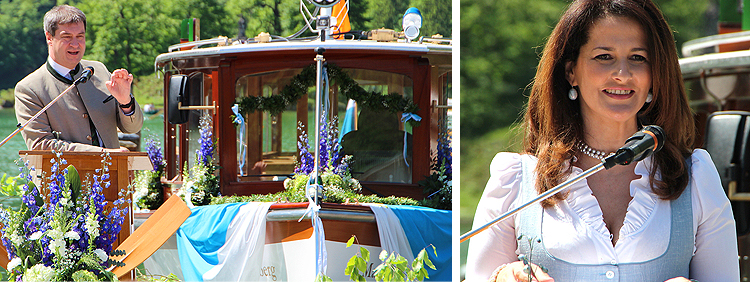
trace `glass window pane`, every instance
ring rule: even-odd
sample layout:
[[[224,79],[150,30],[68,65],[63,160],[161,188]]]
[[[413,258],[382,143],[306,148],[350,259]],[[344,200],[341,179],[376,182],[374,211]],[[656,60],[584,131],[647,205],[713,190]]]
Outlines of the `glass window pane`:
[[[190,97],[189,105],[194,106],[199,106],[212,105],[212,82],[211,77],[201,72],[196,72],[189,76],[192,94]],[[213,111],[209,110],[190,110],[188,122],[187,121],[188,131],[187,136],[188,140],[194,140],[194,142],[187,142],[188,145],[187,168],[194,166],[196,151],[201,147],[198,141],[200,138],[200,131],[199,127],[200,123],[200,116],[207,114],[213,114]],[[220,155],[217,150],[214,154],[214,161],[218,163]]]
[[[383,109],[369,109],[345,98],[342,92],[338,96],[339,101],[338,108],[343,110],[340,134],[341,138],[342,154],[353,156],[352,173],[354,177],[361,181],[369,181],[407,183],[412,183],[411,167],[412,163],[412,139],[411,128],[406,128],[400,120],[400,113],[395,114]],[[378,71],[355,69],[346,69],[346,72],[366,90],[384,95],[395,93],[413,100],[413,85],[411,79],[402,75]]]
[[[330,96],[321,98],[321,112],[325,112],[327,121],[340,131],[335,137],[342,145],[342,153],[354,155],[353,176],[361,181],[377,181],[411,183],[411,131],[400,122],[400,113],[396,114],[384,110],[375,111],[358,107],[354,101],[349,102],[334,82],[329,88]],[[307,92],[307,96],[292,104],[279,115],[273,116],[267,112],[255,112],[243,117],[245,122],[237,127],[238,177],[239,181],[282,181],[294,173],[295,164],[299,160],[298,133],[299,124],[308,134],[311,152],[314,152],[316,112],[315,87],[310,87]],[[288,69],[243,76],[237,81],[236,92],[238,97],[255,96],[269,97],[280,93],[302,69]],[[412,99],[413,87],[411,79],[403,75],[377,71],[354,69],[344,69],[347,73],[365,89],[380,94],[396,93]],[[407,141],[406,160],[404,160],[404,137]]]

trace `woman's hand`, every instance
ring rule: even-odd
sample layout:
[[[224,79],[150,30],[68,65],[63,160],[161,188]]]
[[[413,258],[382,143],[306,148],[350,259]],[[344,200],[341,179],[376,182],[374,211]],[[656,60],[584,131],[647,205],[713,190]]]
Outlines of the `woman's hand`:
[[[534,264],[531,264],[534,275],[530,281],[529,278],[529,274],[523,271],[527,267],[521,261],[517,261],[500,267],[494,271],[488,282],[525,282],[529,281],[546,282],[552,282],[555,280],[541,270],[541,268]]]

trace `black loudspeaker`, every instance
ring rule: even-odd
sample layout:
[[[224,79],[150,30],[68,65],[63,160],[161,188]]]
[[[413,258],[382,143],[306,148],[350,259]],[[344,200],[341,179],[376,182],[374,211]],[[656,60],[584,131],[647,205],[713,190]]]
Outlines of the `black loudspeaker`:
[[[168,93],[168,120],[170,124],[182,124],[188,121],[189,110],[180,110],[179,106],[180,102],[184,106],[188,106],[188,102],[190,97],[189,85],[188,80],[188,76],[179,74],[174,74],[170,78]]]
[[[738,111],[713,112],[708,118],[705,137],[705,148],[710,154],[719,174],[724,190],[728,192],[729,183],[735,180],[738,193],[750,193],[750,112]],[[731,203],[736,224],[737,234],[740,236],[750,233],[750,201],[732,201]]]

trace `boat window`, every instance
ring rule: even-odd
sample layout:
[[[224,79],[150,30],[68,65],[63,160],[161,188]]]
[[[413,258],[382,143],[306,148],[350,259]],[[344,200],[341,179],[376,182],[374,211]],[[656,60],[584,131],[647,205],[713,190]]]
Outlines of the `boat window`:
[[[411,129],[400,121],[400,113],[395,114],[386,110],[376,111],[366,108],[352,100],[348,100],[333,80],[327,97],[320,109],[326,113],[326,122],[332,125],[331,129],[336,132],[333,139],[342,146],[341,153],[353,156],[352,172],[354,177],[362,181],[377,181],[411,183]],[[307,88],[307,95],[290,105],[280,115],[272,115],[267,112],[254,112],[243,117],[243,124],[237,126],[237,145],[238,181],[282,181],[294,173],[295,166],[299,161],[299,136],[303,131],[307,133],[310,146],[309,151],[314,152],[315,104],[315,86]],[[282,90],[294,80],[294,76],[300,73],[303,69],[286,69],[277,71],[246,75],[238,79],[236,85],[237,97],[254,96],[268,97],[280,94]],[[413,87],[411,79],[403,75],[377,71],[357,69],[343,69],[347,74],[366,90],[383,95],[394,93],[413,99]],[[404,139],[408,145],[404,151]]]
[[[190,85],[192,89],[190,89],[191,93],[201,93],[198,95],[191,95],[190,98],[189,105],[194,106],[203,106],[212,105],[212,81],[210,76],[200,72],[195,72],[189,75]],[[207,114],[213,114],[213,112],[208,110],[190,110],[187,125],[187,135],[188,140],[196,140],[193,142],[186,142],[188,146],[187,168],[192,167],[195,162],[195,155],[200,146],[198,141],[200,138],[200,131],[199,127],[200,123],[200,117]],[[219,156],[218,152],[214,152],[214,158],[218,164]]]
[[[438,120],[441,134],[447,134],[450,136],[452,133],[452,72],[448,71],[440,76],[439,81],[441,85],[440,101],[437,103],[440,105],[445,105],[439,108],[439,116]]]
[[[697,128],[699,128],[696,146],[702,146],[703,138],[702,133],[706,126],[706,122],[709,115],[716,111],[744,110],[750,107],[750,74],[742,72],[743,73],[730,73],[722,75],[718,75],[685,79],[685,88],[690,101],[690,105],[693,111]]]

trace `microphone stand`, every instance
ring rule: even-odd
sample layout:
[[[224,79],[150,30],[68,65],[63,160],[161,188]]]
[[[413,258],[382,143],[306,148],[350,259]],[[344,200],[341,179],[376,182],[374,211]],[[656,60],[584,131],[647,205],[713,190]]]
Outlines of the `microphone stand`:
[[[0,148],[4,145],[13,137],[19,132],[23,130],[29,123],[33,121],[50,107],[54,104],[65,94],[69,92],[72,88],[76,86],[80,83],[86,81],[83,76],[78,79],[60,94],[54,99],[39,111],[31,118],[22,125],[21,123],[17,124],[17,129],[4,139],[0,143]]]
[[[608,169],[619,163],[622,163],[622,156],[618,154],[613,154],[603,160],[595,166],[585,171],[581,174],[564,182],[541,194],[533,200],[505,213],[482,226],[460,236],[460,243],[462,243],[470,238],[487,229],[493,225],[509,217],[534,204],[536,204],[552,196],[562,190],[576,183],[582,179],[586,178],[604,169]]]
[[[626,140],[626,144],[614,153],[603,159],[600,163],[577,176],[564,182],[541,194],[533,200],[505,213],[477,229],[468,232],[460,237],[460,243],[465,241],[495,224],[505,219],[534,204],[536,204],[550,197],[563,189],[568,187],[584,178],[588,177],[603,169],[609,169],[618,164],[623,165],[627,165],[634,161],[639,161],[659,150],[664,146],[664,132],[661,127],[654,125],[646,126],[635,134]]]
[[[576,183],[582,179],[594,174],[599,171],[605,168],[605,163],[603,162],[585,171],[581,174],[560,184],[553,188],[541,194],[533,200],[522,205],[512,210],[511,210],[489,222],[479,228],[466,233],[460,237],[460,243],[462,243],[470,238],[483,231],[495,224],[515,214],[533,204],[536,204],[552,196],[558,192]]]

